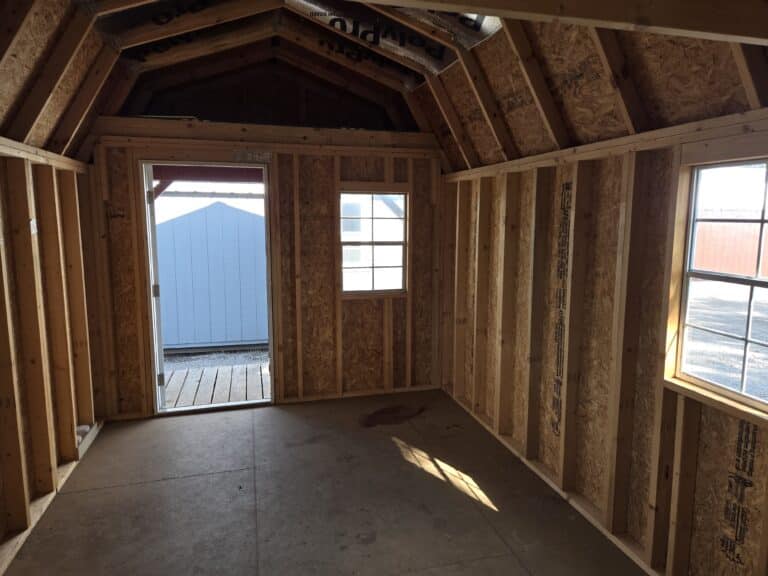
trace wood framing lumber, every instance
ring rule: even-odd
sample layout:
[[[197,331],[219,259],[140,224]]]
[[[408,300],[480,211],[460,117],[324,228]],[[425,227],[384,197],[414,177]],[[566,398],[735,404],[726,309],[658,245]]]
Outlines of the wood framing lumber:
[[[62,117],[58,121],[56,128],[46,147],[54,153],[66,154],[71,152],[71,145],[77,133],[118,59],[119,53],[106,44],[99,53]]]
[[[606,527],[614,533],[627,532],[627,509],[630,493],[631,450],[633,423],[634,387],[639,339],[641,304],[642,298],[629,291],[639,290],[642,284],[642,268],[632,267],[633,277],[629,278],[630,268],[629,263],[631,246],[642,244],[644,232],[638,212],[633,210],[635,171],[635,153],[624,154],[622,161],[622,177],[619,203],[620,211],[616,224],[618,243],[616,254],[614,278],[612,331],[613,337],[613,348],[610,355],[611,393],[608,416],[609,426],[608,482],[607,501],[604,506]]]
[[[160,0],[96,0],[93,6],[95,13],[100,17],[105,16],[119,12],[125,11],[152,3],[158,2]]]
[[[751,109],[759,109],[768,105],[768,54],[764,47],[737,43],[730,43],[731,51]]]
[[[453,367],[453,394],[457,401],[471,408],[469,403],[470,397],[465,373],[466,345],[468,335],[467,314],[467,304],[470,228],[470,212],[472,204],[472,183],[468,181],[459,182],[456,203],[456,226],[454,292],[454,314]]]
[[[617,109],[625,124],[629,133],[633,134],[650,129],[650,122],[646,111],[629,72],[626,62],[615,31],[597,28],[590,28],[590,33],[602,65],[612,84],[615,94]]]
[[[502,112],[485,75],[473,52],[459,47],[457,55],[471,87],[478,101],[479,107],[505,159],[509,160],[520,156]]]
[[[427,78],[427,83],[450,130],[458,146],[467,166],[471,169],[480,165],[479,157],[470,139],[465,130],[460,118],[453,105],[439,76],[433,76],[429,75]]]
[[[531,45],[523,23],[515,20],[503,19],[502,24],[503,31],[512,49],[518,58],[521,71],[548,132],[551,138],[558,148],[567,148],[571,142],[562,114],[555,102],[547,83],[540,63]]]
[[[523,20],[551,22],[557,21],[579,25],[625,30],[642,31],[716,40],[735,41],[751,44],[768,45],[768,29],[764,26],[768,18],[768,6],[760,0],[743,0],[736,3],[721,3],[710,1],[696,4],[695,10],[687,0],[672,0],[662,3],[646,0],[630,3],[615,2],[610,0],[493,0],[368,0],[373,4],[453,12],[465,12]]]
[[[20,390],[22,369],[18,345],[19,320],[16,314],[10,235],[7,200],[8,196],[6,170],[7,159],[0,158],[0,278],[2,282],[0,298],[0,457],[5,517],[4,523],[9,531],[22,531],[30,525],[30,500],[27,465],[25,454],[27,449],[23,428],[23,409]]]
[[[65,268],[65,276],[70,335],[72,350],[72,360],[78,424],[93,426],[96,422],[94,408],[92,375],[90,362],[91,352],[88,327],[87,307],[81,229],[81,221],[79,209],[79,192],[76,174],[66,171],[57,171],[62,236],[63,264]]]
[[[688,574],[691,546],[699,437],[701,414],[701,404],[682,395],[677,397],[677,409],[674,450],[674,460],[670,528],[666,572],[673,575]]]
[[[390,7],[373,3],[364,4],[370,9],[393,21],[397,22],[447,47],[454,49],[458,47],[459,43],[451,32],[429,24],[425,22],[421,22],[398,10]]]
[[[66,271],[63,260],[61,209],[57,179],[54,168],[44,165],[33,165],[34,190],[37,209],[37,227],[40,240],[40,255],[42,269],[45,279],[45,319],[49,341],[52,395],[55,399],[55,409],[56,439],[60,458],[66,463],[78,459],[76,425],[77,427],[74,387],[74,371],[72,361],[72,344],[69,319],[70,315],[67,292]]]
[[[280,18],[277,27],[277,35],[281,38],[338,64],[352,71],[356,72],[398,91],[409,90],[415,86],[416,75],[406,73],[394,65],[387,65],[387,60],[371,53],[365,45],[359,46],[345,41],[344,37],[337,37],[321,28],[287,14]],[[354,50],[348,50],[346,46],[351,46]],[[366,54],[376,57],[367,58]]]
[[[9,138],[21,142],[26,142],[56,88],[64,76],[95,21],[94,15],[76,7],[64,25],[63,31],[54,45],[48,58],[44,61],[29,90],[23,99],[20,108],[9,120],[6,130],[6,134]]]
[[[32,478],[33,496],[44,495],[57,489],[57,458],[50,383],[50,365],[48,351],[39,238],[37,231],[37,216],[33,191],[32,167],[28,160],[5,158],[4,184],[2,191],[7,212],[13,263],[13,280],[15,289],[18,318],[25,320],[18,325],[20,375],[26,394],[28,429],[32,459],[30,473]]]
[[[310,16],[305,12],[296,8],[291,2],[287,2],[284,6],[286,10],[295,15],[310,22],[314,25],[325,29],[334,34],[339,36],[345,41],[352,42],[378,54],[383,57],[399,64],[417,73],[425,75],[429,73],[427,67],[413,59],[382,46],[382,44],[370,42],[354,34],[349,34],[336,27]]]
[[[276,35],[277,20],[275,14],[262,14],[249,21],[247,25],[229,31],[211,35],[190,42],[176,45],[163,52],[152,52],[144,56],[142,61],[136,64],[136,72],[144,72],[161,68],[257,42]]]
[[[150,20],[145,23],[120,33],[117,38],[117,42],[121,49],[125,49],[136,46],[191,32],[278,9],[285,4],[281,0],[229,0],[225,2],[209,5],[197,10],[192,10],[172,18],[168,22]]]
[[[565,312],[566,319],[564,328],[565,356],[564,380],[562,394],[562,420],[560,436],[560,466],[558,482],[561,489],[565,491],[571,491],[575,482],[577,449],[576,440],[576,416],[579,384],[582,378],[582,366],[584,323],[584,298],[586,287],[589,248],[587,242],[590,230],[593,225],[593,204],[594,200],[593,179],[593,167],[590,161],[578,163],[574,168],[573,195],[573,207],[571,211],[570,240],[568,244],[568,259],[567,302]],[[569,182],[563,182],[563,188],[567,187]],[[565,188],[561,193],[566,194]]]

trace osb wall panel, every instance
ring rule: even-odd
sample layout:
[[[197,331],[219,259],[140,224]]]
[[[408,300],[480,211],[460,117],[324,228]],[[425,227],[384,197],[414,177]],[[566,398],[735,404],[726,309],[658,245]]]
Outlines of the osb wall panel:
[[[356,156],[352,157],[342,157],[339,159],[340,165],[340,180],[345,181],[383,182],[385,179],[384,157]]]
[[[278,189],[276,191],[280,218],[279,222],[280,262],[281,270],[280,281],[281,325],[280,329],[282,341],[283,371],[281,376],[284,398],[298,398],[298,392],[296,314],[296,286],[294,209],[294,172],[292,155],[281,154],[277,156]]]
[[[638,90],[654,125],[659,126],[672,125],[744,111],[750,109],[728,43],[672,36],[630,32],[619,32],[619,39]]]
[[[659,375],[663,373],[664,329],[666,325],[664,314],[665,286],[664,273],[666,248],[670,241],[667,225],[671,200],[663,183],[673,181],[673,153],[671,149],[638,153],[636,157],[633,215],[633,225],[642,224],[642,233],[632,237],[641,239],[641,244],[633,243],[630,249],[629,277],[642,279],[638,286],[628,286],[627,310],[637,307],[642,313],[632,321],[638,322],[637,361],[632,371],[634,390],[632,409],[632,430],[630,456],[629,493],[627,516],[627,531],[631,538],[643,546],[647,546],[647,530],[652,451],[653,425],[655,414],[654,400],[657,388],[660,384]],[[633,273],[633,267],[639,267],[637,273]]]
[[[542,232],[557,240],[552,242],[545,268],[549,272],[544,293],[533,297],[544,297],[544,315],[541,380],[539,390],[539,442],[538,451],[540,462],[556,476],[560,470],[560,439],[562,432],[562,387],[565,375],[563,362],[565,346],[564,326],[567,321],[567,310],[564,305],[567,300],[567,278],[570,273],[569,248],[573,211],[573,194],[575,170],[575,164],[566,164],[557,168],[555,179],[555,186],[551,193],[553,197],[551,204],[555,209],[552,219],[552,229]]]
[[[519,61],[513,52],[504,34],[501,30],[473,49],[474,52],[504,115],[507,124],[523,157],[553,150],[555,146],[546,128],[521,71]]]
[[[447,93],[455,109],[469,138],[478,154],[481,163],[485,165],[502,162],[504,157],[481,110],[479,102],[473,91],[463,67],[458,63],[454,63],[441,73],[440,77],[444,84]]]
[[[392,300],[393,324],[393,384],[394,388],[405,388],[406,384],[406,357],[407,307],[405,298],[396,298]]]
[[[10,112],[15,106],[29,83],[36,68],[52,45],[57,32],[70,4],[69,0],[47,0],[43,2],[35,2],[31,14],[25,21],[16,39],[0,62],[0,119],[0,125],[8,121]]]
[[[335,253],[336,247],[334,207],[336,203],[336,196],[334,172],[334,159],[329,156],[299,156],[299,182],[300,222],[302,351],[304,394],[309,396],[331,394],[336,388],[336,347],[335,330],[336,322],[335,303],[336,290]]]
[[[519,199],[511,206],[519,213],[519,228],[515,229],[507,227],[508,233],[514,234],[517,254],[517,266],[513,277],[504,279],[505,287],[509,287],[514,314],[512,338],[515,343],[510,379],[501,384],[511,388],[512,404],[512,436],[517,445],[522,445],[526,437],[525,427],[529,402],[530,314],[532,303],[531,285],[533,274],[533,250],[535,215],[536,184],[534,171],[528,171],[520,175]],[[507,219],[513,216],[508,213]],[[510,199],[508,197],[508,212]]]
[[[612,331],[614,307],[618,305],[615,298],[617,256],[620,240],[618,223],[622,216],[622,157],[614,158],[591,162],[592,176],[590,195],[591,201],[591,215],[587,234],[573,246],[573,251],[587,251],[583,302],[571,302],[571,306],[581,306],[583,326],[579,339],[581,343],[581,373],[576,392],[576,415],[574,431],[575,467],[574,489],[600,508],[605,504],[608,473],[608,412],[612,390],[615,385],[613,365],[613,343],[618,336]],[[576,190],[577,196],[587,191]]]
[[[609,80],[604,74],[598,55],[586,27],[555,23],[529,23],[527,27],[532,46],[540,58],[547,80],[556,102],[562,111],[567,125],[578,143],[592,142],[625,135],[626,129],[616,109],[615,96]]]
[[[702,405],[690,564],[690,574],[695,576],[716,574],[743,575],[757,574],[757,563],[762,536],[765,529],[766,493],[768,486],[768,452],[765,428],[732,417]]]
[[[410,274],[412,283],[409,287],[412,311],[412,386],[426,386],[432,384],[433,350],[433,316],[435,296],[433,289],[433,241],[436,207],[433,201],[433,179],[435,172],[432,161],[424,159],[414,159],[412,191],[409,204],[412,221],[411,255],[412,269]]]
[[[424,114],[429,122],[436,137],[442,149],[448,158],[449,162],[454,170],[466,169],[467,166],[462,156],[458,146],[448,126],[444,120],[435,100],[427,84],[425,83],[414,91],[413,93],[420,105]]]
[[[137,225],[133,196],[130,189],[130,156],[124,148],[109,148],[106,153],[109,197],[107,208],[108,250],[110,278],[112,289],[112,303],[115,346],[115,355],[118,414],[143,413],[144,372],[140,360],[142,356],[140,330],[137,314],[139,307],[139,296],[136,289],[136,279],[139,274],[134,256],[136,249],[137,231],[143,228]]]
[[[383,340],[384,304],[382,299],[374,300],[347,300],[342,303],[343,392],[348,392],[384,389],[383,372],[384,344]]]
[[[43,111],[30,136],[30,144],[39,147],[43,147],[55,128],[58,121],[64,112],[80,86],[99,52],[103,46],[100,33],[93,28],[86,37],[56,89],[52,93],[49,101]]]

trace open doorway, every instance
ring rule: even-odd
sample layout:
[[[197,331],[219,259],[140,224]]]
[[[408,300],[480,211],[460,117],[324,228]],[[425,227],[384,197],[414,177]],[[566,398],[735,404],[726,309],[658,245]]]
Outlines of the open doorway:
[[[187,165],[147,162],[143,167],[147,194],[148,231],[158,412],[165,412],[257,403],[270,403],[273,395],[270,368],[270,327],[266,166]]]

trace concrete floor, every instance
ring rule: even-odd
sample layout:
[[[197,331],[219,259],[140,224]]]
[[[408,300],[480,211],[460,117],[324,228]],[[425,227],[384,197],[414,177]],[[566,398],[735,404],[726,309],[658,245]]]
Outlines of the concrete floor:
[[[547,575],[642,574],[638,568],[443,393],[431,392],[171,417],[107,425],[27,541],[8,573],[12,575],[126,574],[157,575],[217,574],[306,575]],[[361,424],[361,417],[393,404],[427,408],[420,414],[397,424],[383,424],[378,417]]]

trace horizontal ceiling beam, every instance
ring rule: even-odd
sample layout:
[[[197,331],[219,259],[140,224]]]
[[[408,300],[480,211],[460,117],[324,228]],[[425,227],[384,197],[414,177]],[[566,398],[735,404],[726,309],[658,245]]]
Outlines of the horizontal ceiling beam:
[[[638,0],[630,3],[614,0],[368,0],[372,4],[454,12],[465,12],[534,21],[557,21],[594,27],[628,30],[636,30],[716,40],[768,45],[768,4],[763,0],[734,0],[730,2],[721,2],[713,0],[668,0],[661,2],[654,0]]]
[[[145,44],[229,22],[267,12],[280,8],[283,4],[283,0],[230,0],[220,4],[214,4],[196,11],[191,11],[172,18],[167,21],[165,19],[151,20],[145,23],[120,33],[117,38],[118,45],[123,49]]]

